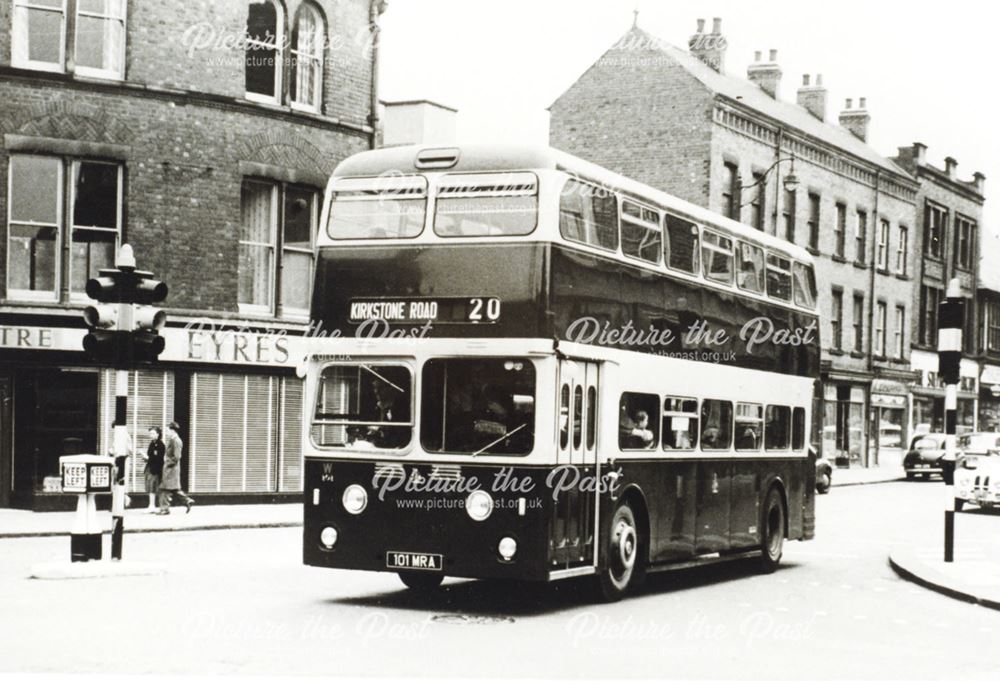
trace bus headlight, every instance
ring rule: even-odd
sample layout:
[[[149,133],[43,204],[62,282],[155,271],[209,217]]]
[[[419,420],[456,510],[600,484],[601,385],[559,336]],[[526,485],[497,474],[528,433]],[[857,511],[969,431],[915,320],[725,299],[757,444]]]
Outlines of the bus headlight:
[[[476,521],[483,521],[489,517],[493,509],[493,500],[489,493],[483,490],[475,490],[469,494],[466,500],[466,510],[470,518]]]
[[[320,534],[320,540],[324,547],[328,549],[332,549],[335,546],[338,539],[338,532],[333,526],[328,526],[323,528]]]
[[[498,546],[498,551],[500,555],[504,560],[508,561],[512,559],[516,553],[517,549],[517,544],[516,540],[508,536],[501,539]]]
[[[356,484],[352,484],[347,487],[344,492],[342,498],[342,502],[345,510],[352,514],[358,515],[366,508],[368,499],[367,491],[360,485]]]

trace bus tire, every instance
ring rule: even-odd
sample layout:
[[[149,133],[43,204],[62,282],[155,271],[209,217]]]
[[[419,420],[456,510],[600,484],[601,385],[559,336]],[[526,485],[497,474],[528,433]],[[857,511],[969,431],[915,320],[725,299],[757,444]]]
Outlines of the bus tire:
[[[398,572],[399,577],[405,586],[414,591],[423,592],[433,591],[440,586],[444,577],[441,573],[427,572]]]
[[[766,574],[772,573],[776,570],[782,556],[785,533],[785,509],[781,493],[777,486],[772,486],[768,492],[763,506],[761,518],[761,553],[759,566],[762,572]]]
[[[639,525],[632,507],[626,503],[622,503],[616,509],[611,522],[607,549],[608,553],[607,567],[599,574],[599,590],[601,599],[605,602],[615,602],[621,600],[626,593],[637,584],[645,567],[640,556],[641,537]]]

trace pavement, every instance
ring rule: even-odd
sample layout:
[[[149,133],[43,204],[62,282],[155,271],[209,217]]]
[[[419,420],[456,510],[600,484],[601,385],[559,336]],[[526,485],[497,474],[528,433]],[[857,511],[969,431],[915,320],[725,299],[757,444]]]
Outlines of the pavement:
[[[849,468],[834,468],[832,475],[832,486],[837,487],[885,483],[897,481],[905,479],[905,475],[901,466],[885,466],[866,468],[855,467]]]
[[[216,505],[196,505],[189,514],[182,508],[175,508],[168,517],[148,513],[146,509],[127,509],[124,521],[124,533],[139,533],[220,529],[297,527],[302,525],[302,505],[295,504]],[[68,535],[73,524],[75,512],[37,512],[22,510],[0,509],[0,538],[63,536]],[[104,532],[111,532],[111,512],[98,512],[98,520]]]
[[[943,518],[926,539],[917,545],[897,546],[890,551],[889,564],[899,576],[924,587],[953,598],[1000,611],[1000,512],[974,508],[955,514],[954,562],[944,563]]]

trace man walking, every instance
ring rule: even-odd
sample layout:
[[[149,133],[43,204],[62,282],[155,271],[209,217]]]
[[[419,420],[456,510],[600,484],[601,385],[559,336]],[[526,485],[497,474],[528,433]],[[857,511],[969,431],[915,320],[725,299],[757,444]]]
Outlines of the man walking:
[[[164,433],[164,442],[165,448],[162,475],[159,491],[159,515],[169,515],[174,494],[178,495],[185,504],[188,514],[195,502],[181,490],[180,475],[180,461],[182,457],[183,443],[179,435],[179,425],[175,422],[171,422]]]

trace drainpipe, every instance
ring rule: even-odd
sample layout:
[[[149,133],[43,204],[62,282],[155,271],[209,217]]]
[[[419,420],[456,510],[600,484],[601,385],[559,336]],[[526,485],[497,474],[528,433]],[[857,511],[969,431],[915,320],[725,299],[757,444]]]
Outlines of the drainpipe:
[[[881,169],[876,169],[875,174],[874,203],[871,223],[867,227],[866,239],[870,237],[871,244],[869,264],[870,274],[869,298],[868,351],[867,365],[869,374],[874,378],[875,365],[874,358],[876,291],[875,287],[877,262],[877,247],[880,221],[879,212],[880,182]],[[880,423],[876,423],[874,436],[875,448],[875,461],[878,465]],[[875,413],[872,408],[871,401],[871,389],[869,386],[868,404],[870,416]],[[883,340],[887,342],[885,330],[883,328]]]
[[[775,179],[774,202],[772,217],[772,235],[778,237],[779,235],[779,216],[780,210],[779,205],[781,198],[782,184],[780,163],[775,166]],[[776,133],[775,158],[776,163],[781,159],[781,148],[783,133],[783,128],[779,127]]]
[[[371,48],[370,52],[371,60],[371,80],[369,124],[372,128],[370,143],[370,148],[375,149],[378,144],[378,136],[379,116],[378,112],[379,100],[378,95],[379,67],[380,15],[385,9],[385,0],[371,0],[369,17],[371,36]]]

